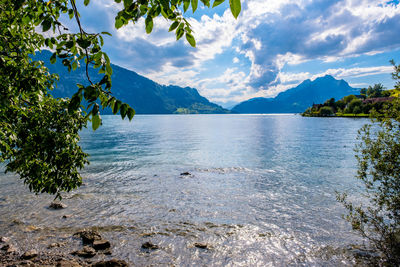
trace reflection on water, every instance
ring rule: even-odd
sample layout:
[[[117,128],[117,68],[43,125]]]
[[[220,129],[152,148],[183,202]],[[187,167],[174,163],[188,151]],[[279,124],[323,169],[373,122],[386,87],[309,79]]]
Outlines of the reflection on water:
[[[304,118],[294,115],[277,116],[269,115],[160,115],[156,116],[136,116],[131,124],[111,116],[105,116],[103,127],[96,131],[86,130],[82,132],[82,146],[91,156],[91,163],[83,172],[85,186],[64,196],[68,208],[60,211],[53,211],[46,208],[52,198],[47,196],[35,196],[29,193],[19,180],[10,174],[0,174],[0,235],[11,235],[22,244],[25,238],[33,240],[28,246],[42,246],[56,238],[68,239],[75,230],[84,227],[99,227],[105,236],[114,242],[114,256],[126,259],[135,264],[218,265],[262,266],[267,265],[333,265],[351,263],[341,256],[319,255],[328,248],[340,248],[359,241],[341,217],[345,210],[335,201],[335,191],[350,191],[357,195],[359,185],[353,177],[357,169],[353,150],[357,130],[368,121],[364,119],[322,118]],[[160,249],[149,254],[139,249],[142,242],[150,241],[159,245]],[[207,243],[210,249],[200,249],[194,246],[196,242]],[[189,176],[180,176],[185,171],[191,172]],[[73,215],[63,220],[62,215]]]

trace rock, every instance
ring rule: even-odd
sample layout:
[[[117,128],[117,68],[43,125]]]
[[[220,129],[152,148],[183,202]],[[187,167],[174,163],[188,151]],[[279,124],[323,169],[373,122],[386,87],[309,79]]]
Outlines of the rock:
[[[5,244],[5,245],[1,247],[1,250],[5,251],[6,254],[11,254],[16,252],[16,249],[10,244]]]
[[[57,267],[80,267],[82,266],[75,261],[73,260],[67,260],[63,259],[59,261],[58,262],[56,266]]]
[[[0,243],[6,243],[10,242],[10,238],[8,237],[0,237]]]
[[[65,219],[72,217],[72,215],[63,215],[62,218]]]
[[[30,232],[36,231],[40,230],[40,228],[36,226],[32,225],[29,225],[25,227],[25,231]]]
[[[59,209],[63,209],[67,207],[68,206],[60,202],[52,202],[49,206],[50,209],[58,210]]]
[[[17,266],[23,266],[34,267],[38,265],[35,265],[32,261],[26,260],[24,261],[18,263],[20,264]]]
[[[194,243],[194,246],[201,249],[208,249],[208,245],[204,243]]]
[[[70,253],[73,255],[74,255],[85,258],[91,258],[95,256],[96,254],[96,250],[93,248],[89,246],[84,246],[82,250],[80,250]]]
[[[50,246],[49,244],[47,248],[49,249],[57,247],[60,247],[64,244],[60,243],[51,243]]]
[[[106,261],[102,261],[95,263],[90,266],[94,267],[127,267],[129,266],[128,263],[122,260],[112,259],[113,260]]]
[[[102,239],[100,240],[95,240],[92,245],[95,250],[103,250],[109,248],[110,248],[111,245],[109,241]]]
[[[102,238],[98,232],[93,230],[84,230],[79,232],[78,232],[73,235],[75,236],[79,236],[82,240],[84,245],[85,244],[93,244],[94,241],[98,240],[102,240]]]
[[[156,245],[149,242],[144,242],[146,243],[143,243],[141,247],[143,248],[141,249],[148,249],[155,250],[160,248]]]
[[[102,253],[106,255],[112,255],[112,251],[111,248],[108,248],[104,250],[103,251]]]
[[[188,176],[192,174],[188,172],[184,172],[179,175],[184,176]]]
[[[38,252],[34,249],[32,249],[30,250],[25,252],[21,257],[21,259],[27,260],[32,259],[38,256]]]

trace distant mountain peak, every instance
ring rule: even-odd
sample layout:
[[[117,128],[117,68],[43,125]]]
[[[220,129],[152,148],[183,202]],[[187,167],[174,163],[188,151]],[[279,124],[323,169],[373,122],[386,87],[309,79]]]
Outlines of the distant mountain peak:
[[[229,111],[216,104],[212,103],[207,99],[199,94],[195,88],[187,87],[183,88],[175,85],[171,85],[167,86],[159,84],[130,70],[112,64],[113,72],[112,78],[113,82],[112,87],[112,94],[122,101],[127,103],[135,109],[137,114],[161,114],[184,113],[229,113]],[[58,87],[50,93],[55,97],[71,97],[77,90],[76,83],[87,84],[86,77],[84,73],[84,69],[80,68],[75,71],[69,73],[59,60],[54,64],[50,63],[51,52],[45,50],[40,53],[36,53],[32,58],[44,61],[51,73],[58,73],[60,78],[58,83]],[[95,80],[100,80],[101,76],[94,69],[90,69],[89,72],[91,77]],[[106,113],[111,114],[111,110],[105,110]]]
[[[352,88],[345,80],[337,80],[331,75],[327,75],[316,78],[313,82],[309,79],[305,80],[297,86],[280,93],[273,99],[260,98],[250,99],[235,106],[232,110],[233,112],[242,113],[299,113],[304,111],[308,107],[314,103],[322,103],[328,99],[332,98],[339,99],[347,95],[357,93],[358,89]]]

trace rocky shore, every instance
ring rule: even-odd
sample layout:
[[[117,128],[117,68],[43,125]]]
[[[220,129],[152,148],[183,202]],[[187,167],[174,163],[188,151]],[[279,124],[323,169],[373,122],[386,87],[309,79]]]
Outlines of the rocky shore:
[[[48,250],[44,251],[38,251],[33,249],[23,252],[18,250],[13,244],[13,240],[8,237],[0,237],[0,266],[15,267],[23,266],[34,267],[50,266],[65,267],[84,267],[88,266],[99,267],[123,267],[130,266],[126,261],[118,259],[114,259],[95,261],[90,259],[99,254],[112,255],[112,250],[111,243],[107,240],[103,239],[101,235],[96,231],[92,230],[82,230],[73,234],[73,237],[81,239],[82,243],[82,247],[78,250],[71,251],[70,253],[61,253],[50,250],[57,247],[64,246],[67,244],[53,243],[48,246]]]

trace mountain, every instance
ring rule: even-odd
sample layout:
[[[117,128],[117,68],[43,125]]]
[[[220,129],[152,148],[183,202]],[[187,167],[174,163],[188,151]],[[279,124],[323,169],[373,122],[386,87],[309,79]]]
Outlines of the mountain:
[[[351,87],[349,85],[345,80],[338,80],[327,74],[326,76],[317,78],[314,81],[306,80],[296,87],[288,90],[279,94],[274,98],[254,98],[240,103],[233,108],[231,112],[240,113],[298,113],[303,112],[314,103],[322,103],[331,98],[335,98],[337,100],[349,94],[358,94],[359,90]]]
[[[112,64],[113,71],[112,80],[112,91],[113,95],[122,101],[127,103],[134,108],[137,114],[161,114],[184,113],[201,113],[205,114],[214,113],[229,113],[229,111],[216,104],[212,103],[207,99],[199,94],[196,89],[188,87],[183,88],[178,86],[171,85],[167,86],[159,84],[134,72]],[[36,60],[42,60],[49,69],[51,73],[58,73],[60,78],[58,85],[51,93],[54,97],[71,97],[77,90],[77,83],[88,85],[84,65],[74,71],[68,72],[67,68],[63,66],[59,58],[55,64],[50,63],[51,52],[47,51],[38,52],[33,58]],[[101,79],[101,75],[97,74],[97,70],[90,68],[89,72],[91,79],[96,80]],[[111,110],[106,110],[104,114],[111,114]]]

